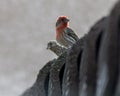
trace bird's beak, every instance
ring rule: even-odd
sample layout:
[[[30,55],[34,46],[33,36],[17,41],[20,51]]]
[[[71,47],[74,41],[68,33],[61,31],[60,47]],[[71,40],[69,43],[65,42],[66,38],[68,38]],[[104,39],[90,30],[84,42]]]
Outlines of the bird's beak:
[[[70,21],[69,19],[65,19],[64,22],[66,23]]]
[[[47,50],[50,49],[50,46],[47,46],[46,50],[47,48]]]

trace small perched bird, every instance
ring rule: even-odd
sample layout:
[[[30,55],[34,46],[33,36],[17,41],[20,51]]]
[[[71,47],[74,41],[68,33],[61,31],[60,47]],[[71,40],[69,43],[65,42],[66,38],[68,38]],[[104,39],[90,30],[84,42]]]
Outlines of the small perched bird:
[[[60,56],[63,52],[67,51],[65,50],[67,49],[61,46],[55,41],[50,41],[49,43],[48,41],[47,48],[47,49],[51,50],[53,52],[58,56]]]
[[[69,19],[65,16],[61,16],[57,19],[56,26],[56,41],[63,46],[67,48],[71,47],[76,41],[78,41],[79,38],[78,37],[70,27],[69,29]]]

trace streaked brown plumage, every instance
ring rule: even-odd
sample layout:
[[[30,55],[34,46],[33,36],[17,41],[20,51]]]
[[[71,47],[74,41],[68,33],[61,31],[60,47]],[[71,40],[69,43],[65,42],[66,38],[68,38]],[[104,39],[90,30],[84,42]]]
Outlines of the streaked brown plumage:
[[[47,49],[51,50],[53,52],[58,56],[60,56],[63,52],[67,51],[65,50],[67,49],[61,46],[55,41],[50,41],[49,43],[48,41],[47,48]]]

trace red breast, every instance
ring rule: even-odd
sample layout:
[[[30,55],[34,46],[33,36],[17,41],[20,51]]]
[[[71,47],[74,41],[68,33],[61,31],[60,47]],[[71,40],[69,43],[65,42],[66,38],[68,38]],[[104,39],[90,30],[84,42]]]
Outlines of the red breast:
[[[61,16],[57,19],[56,26],[56,39],[60,39],[62,32],[64,32],[64,29],[69,26],[69,19],[65,16]]]

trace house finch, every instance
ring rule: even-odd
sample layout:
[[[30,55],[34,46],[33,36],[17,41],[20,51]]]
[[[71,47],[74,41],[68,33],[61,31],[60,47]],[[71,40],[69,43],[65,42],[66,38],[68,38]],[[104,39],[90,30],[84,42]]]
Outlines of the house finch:
[[[78,37],[70,27],[69,29],[69,19],[65,16],[61,16],[57,19],[56,26],[56,39],[58,43],[66,47],[67,48],[71,47],[79,38]]]
[[[55,41],[50,41],[49,43],[48,41],[47,48],[47,49],[51,50],[53,52],[58,56],[60,56],[63,52],[67,51],[65,50],[67,49],[61,46]]]

